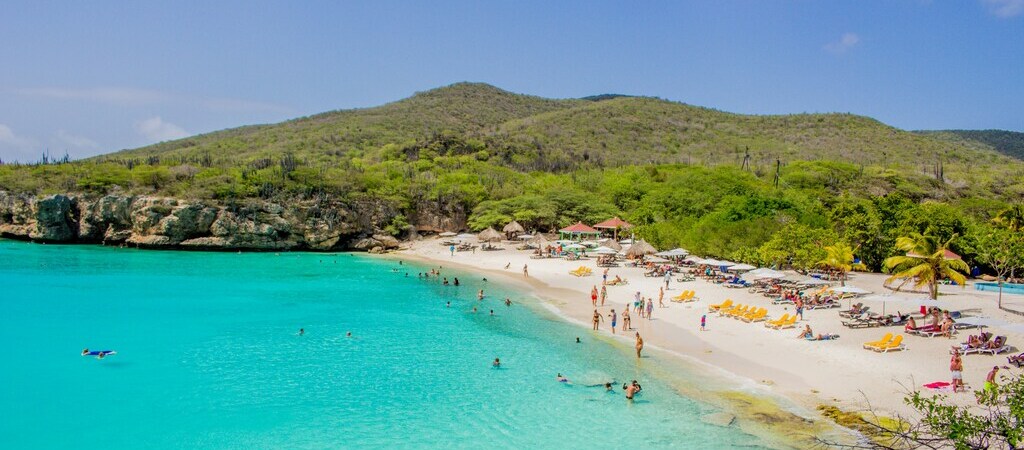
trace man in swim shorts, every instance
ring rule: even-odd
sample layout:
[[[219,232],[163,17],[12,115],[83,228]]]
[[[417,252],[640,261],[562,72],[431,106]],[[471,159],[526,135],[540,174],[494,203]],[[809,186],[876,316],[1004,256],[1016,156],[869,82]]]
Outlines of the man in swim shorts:
[[[609,315],[611,324],[611,329],[613,334],[615,334],[616,325],[617,319],[617,314],[616,314],[614,309],[612,309]]]

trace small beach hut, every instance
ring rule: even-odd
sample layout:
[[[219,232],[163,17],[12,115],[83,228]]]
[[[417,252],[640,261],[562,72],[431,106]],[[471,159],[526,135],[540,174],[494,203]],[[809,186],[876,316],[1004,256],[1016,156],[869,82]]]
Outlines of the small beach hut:
[[[609,229],[613,231],[613,238],[617,240],[617,233],[620,229],[624,230],[631,229],[633,225],[623,220],[617,216],[613,218],[597,224],[592,228],[603,230],[609,230]]]
[[[626,253],[627,257],[638,257],[655,253],[656,249],[652,246],[643,240],[639,240],[630,246]]]
[[[577,223],[559,230],[560,236],[572,240],[580,240],[584,238],[595,238],[600,235],[599,231],[578,221]]]
[[[533,238],[528,241],[528,243],[536,246],[541,247],[548,244],[549,240],[542,234],[538,232]]]
[[[521,233],[525,233],[525,229],[517,221],[513,220],[504,226],[502,231],[504,232],[507,239],[511,240],[515,238]]]
[[[489,227],[477,235],[478,239],[482,242],[501,242],[503,235],[493,228]]]

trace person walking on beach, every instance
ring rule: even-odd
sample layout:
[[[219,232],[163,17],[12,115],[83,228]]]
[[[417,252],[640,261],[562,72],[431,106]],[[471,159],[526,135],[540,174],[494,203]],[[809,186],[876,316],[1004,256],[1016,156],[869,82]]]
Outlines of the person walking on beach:
[[[637,331],[636,336],[636,341],[635,346],[637,357],[637,358],[641,358],[641,353],[644,345],[643,340],[639,333]]]
[[[637,307],[637,311],[640,317],[642,318],[644,317],[645,303],[646,303],[645,298],[641,297],[641,298]]]
[[[603,280],[602,284],[605,285],[606,285],[608,276],[609,269],[607,268],[606,267],[603,271],[602,278],[603,276]]]
[[[667,269],[664,275],[664,281],[665,287],[664,285],[665,290],[668,290],[671,277],[671,271]]]
[[[659,288],[659,299],[658,297],[659,302],[659,306],[660,308],[664,308],[665,306],[663,302],[664,296],[664,289]]]
[[[591,292],[591,297],[593,306],[597,307],[598,291],[596,285],[594,285]]]
[[[984,391],[989,395],[993,397],[997,396],[997,386],[996,377],[998,373],[999,367],[995,365],[987,375],[984,385]]]
[[[700,331],[705,331],[706,327],[706,314],[704,315],[702,315],[700,322]]]
[[[647,305],[646,308],[646,316],[649,321],[652,318],[653,306],[653,299],[648,299]]]
[[[529,277],[528,272],[528,268],[526,264],[524,264],[523,271],[524,277]]]
[[[628,307],[623,310],[622,316],[623,324],[623,330],[626,331],[631,330],[631,319],[629,313],[629,309]]]
[[[957,387],[964,389],[962,377],[963,365],[961,356],[958,348],[953,348],[953,354],[951,358],[950,367],[953,392],[957,392]]]
[[[796,315],[800,317],[801,322],[804,319],[803,314],[803,310],[804,306],[803,301],[801,297],[797,297],[795,301]]]
[[[604,306],[607,296],[607,291],[606,286],[602,286],[600,294],[600,302],[601,306]]]
[[[454,256],[455,248],[454,244],[453,244],[449,246],[450,253],[450,257],[452,257]]]
[[[640,314],[640,306],[642,298],[641,295],[640,291],[637,291],[634,297],[634,302],[633,304],[634,310],[639,316]]]
[[[616,332],[616,328],[617,316],[614,309],[612,309],[609,315],[611,319],[610,323],[612,332],[614,335]]]
[[[600,322],[603,321],[603,318],[596,308],[594,311],[593,319],[593,329],[594,331],[598,331]]]

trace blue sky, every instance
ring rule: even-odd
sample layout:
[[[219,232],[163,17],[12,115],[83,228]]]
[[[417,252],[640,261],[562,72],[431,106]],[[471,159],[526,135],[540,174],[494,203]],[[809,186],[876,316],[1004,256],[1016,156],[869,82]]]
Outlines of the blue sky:
[[[1024,131],[1024,0],[746,1],[653,2],[553,1],[397,2],[84,2],[10,1],[0,7],[0,160],[36,161],[43,150],[80,157],[246,124],[274,122],[328,110],[372,106],[459,81],[482,81],[511,91],[551,97],[576,97],[604,93],[648,95],[741,113],[849,112],[871,116],[903,129],[994,128]]]

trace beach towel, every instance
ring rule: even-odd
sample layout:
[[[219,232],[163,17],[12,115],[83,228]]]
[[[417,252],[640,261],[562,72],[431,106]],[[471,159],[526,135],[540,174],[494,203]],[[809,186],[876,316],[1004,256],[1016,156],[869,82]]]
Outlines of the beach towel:
[[[940,381],[936,382],[929,383],[922,386],[928,389],[935,391],[947,391],[952,392],[952,384],[948,382]]]

